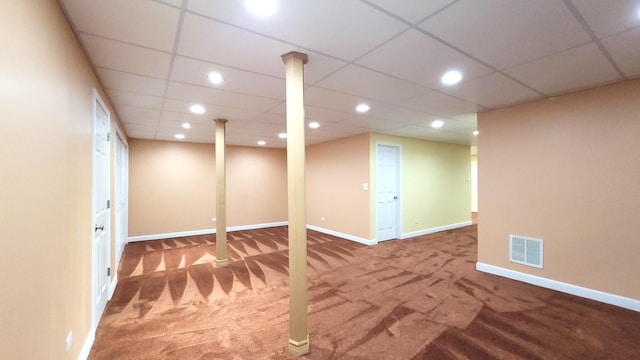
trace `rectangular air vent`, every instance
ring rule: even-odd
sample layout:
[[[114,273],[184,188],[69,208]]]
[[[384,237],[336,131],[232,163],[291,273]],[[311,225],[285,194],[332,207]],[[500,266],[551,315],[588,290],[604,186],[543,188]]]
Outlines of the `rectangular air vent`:
[[[510,235],[509,238],[510,242],[509,261],[514,262],[539,268],[543,268],[543,240],[541,239],[534,238],[516,235]]]

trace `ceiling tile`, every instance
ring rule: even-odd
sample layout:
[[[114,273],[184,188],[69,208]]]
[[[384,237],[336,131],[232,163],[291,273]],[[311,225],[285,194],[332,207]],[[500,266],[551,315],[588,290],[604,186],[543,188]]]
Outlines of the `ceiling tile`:
[[[154,119],[159,119],[161,111],[160,109],[149,109],[123,105],[117,105],[117,113],[120,118],[138,117]]]
[[[157,2],[147,1],[113,0],[108,1],[100,0],[63,0],[64,5],[70,13],[75,25],[80,32],[91,34],[164,51],[171,51],[173,47],[180,11],[172,7]]]
[[[270,76],[262,75],[251,72],[182,57],[179,56],[175,58],[171,79],[176,82],[180,82],[229,91],[246,93],[247,94],[284,100],[285,98],[285,80]],[[211,84],[207,77],[210,72],[217,72],[221,74],[225,80],[222,84],[216,85]]]
[[[505,0],[485,0],[483,1],[460,1],[420,24],[423,29],[460,49],[498,69],[502,69],[524,63],[590,41],[590,38],[570,11],[562,1],[552,0],[521,1]]]
[[[171,59],[170,54],[131,45],[90,35],[82,34],[81,39],[95,66],[158,78],[166,78],[168,73]]]
[[[446,116],[451,116],[465,114],[473,112],[478,112],[484,110],[482,106],[462,100],[437,92],[431,92],[433,93],[403,102],[403,105],[412,109],[431,113],[435,115]]]
[[[154,78],[126,73],[119,71],[102,68],[97,68],[96,71],[102,83],[106,89],[111,89],[156,96],[164,96],[166,80]]]
[[[285,74],[285,67],[281,58],[282,54],[295,50],[298,47],[247,31],[193,14],[186,14],[185,16],[178,49],[178,54],[232,67],[283,78]]]
[[[488,108],[500,107],[505,105],[524,101],[541,97],[542,95],[528,88],[500,73],[493,73],[482,77],[472,79],[444,89],[442,91],[455,96]]]
[[[455,1],[456,0],[434,0],[426,1],[404,0],[370,0],[370,2],[375,4],[387,11],[409,22],[414,24],[422,20]]]
[[[183,0],[159,0],[160,2],[180,8],[182,7]]]
[[[340,122],[340,124],[346,124],[357,127],[360,127],[374,132],[379,131],[384,131],[406,126],[405,124],[377,118],[364,116],[360,115],[356,115],[351,118],[347,120]]]
[[[378,71],[393,75],[405,80],[435,89],[443,87],[440,79],[444,72],[453,69],[457,69],[464,73],[466,79],[477,77],[489,73],[491,69],[437,41],[415,30],[411,30],[390,41],[357,61],[357,63]]]
[[[345,120],[352,117],[353,113],[342,112],[313,106],[305,106],[305,118],[309,120],[315,120],[321,122],[336,122],[340,121]],[[281,117],[284,120],[286,115]]]
[[[130,117],[125,117],[121,119],[126,128],[129,125],[155,126],[156,126],[159,120],[157,119],[153,119],[141,117],[129,116]]]
[[[591,43],[585,45],[540,59],[504,71],[510,75],[535,89],[547,95],[558,94],[580,88],[584,88],[619,80],[619,76],[613,67],[595,44]]]
[[[217,105],[229,107],[234,107],[259,111],[265,111],[279,104],[281,100],[255,96],[216,89],[208,87],[204,87],[179,83],[171,82],[166,93],[168,98],[205,104]]]
[[[621,33],[602,40],[602,43],[626,76],[629,77],[638,77],[640,74],[640,28],[636,28],[636,29]]]
[[[125,130],[128,132],[132,131],[135,132],[143,132],[151,134],[154,134],[157,128],[157,124],[150,124],[128,123],[124,123]]]
[[[355,107],[362,102],[370,103],[372,102],[365,97],[345,94],[313,86],[305,90],[304,97],[305,105],[309,105],[334,110],[355,114]]]
[[[138,94],[116,90],[110,90],[107,92],[110,99],[114,105],[121,105],[130,106],[149,109],[160,110],[162,107],[163,98],[161,97]]]
[[[240,1],[216,0],[189,0],[189,9],[222,21],[301,47],[347,60],[352,60],[398,33],[406,29],[406,25],[359,1],[315,1],[281,0],[277,12],[272,17],[258,19],[247,11]]]
[[[205,105],[206,113],[201,115],[194,115],[190,113],[189,108],[194,102],[172,99],[166,99],[164,105],[163,110],[164,110],[162,118],[166,120],[170,117],[173,119],[179,115],[173,113],[192,115],[188,118],[194,121],[207,122],[217,118],[223,118],[232,121],[238,119],[253,119],[260,115],[260,112],[242,107],[229,107],[217,105]]]
[[[593,0],[574,0],[573,3],[598,38],[602,38],[613,34],[640,26],[640,1],[636,0],[617,0],[613,1]]]
[[[404,81],[357,66],[349,65],[316,84],[318,86],[338,91],[367,97],[375,100],[393,103],[426,94],[431,91],[427,88]]]

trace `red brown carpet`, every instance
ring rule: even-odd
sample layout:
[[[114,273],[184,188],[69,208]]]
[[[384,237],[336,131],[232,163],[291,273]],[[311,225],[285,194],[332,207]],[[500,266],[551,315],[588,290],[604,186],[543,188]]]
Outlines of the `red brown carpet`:
[[[640,359],[640,313],[482,273],[476,271],[476,225],[411,239],[386,242],[370,247],[312,231],[308,231],[310,353],[301,358],[321,359]],[[90,359],[290,359],[285,347],[288,340],[287,227],[228,233],[228,255],[232,261],[227,268],[215,268],[215,235],[210,235],[134,243],[126,246],[119,272],[119,283],[98,328]]]

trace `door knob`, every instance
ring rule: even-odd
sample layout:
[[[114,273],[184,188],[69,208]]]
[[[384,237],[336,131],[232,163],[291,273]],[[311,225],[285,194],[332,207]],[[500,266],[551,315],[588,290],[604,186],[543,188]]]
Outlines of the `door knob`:
[[[102,230],[100,231],[104,230],[104,225],[102,224],[100,225],[95,225],[95,231]]]
[[[392,199],[397,200],[398,198],[398,196],[394,196],[394,198]]]

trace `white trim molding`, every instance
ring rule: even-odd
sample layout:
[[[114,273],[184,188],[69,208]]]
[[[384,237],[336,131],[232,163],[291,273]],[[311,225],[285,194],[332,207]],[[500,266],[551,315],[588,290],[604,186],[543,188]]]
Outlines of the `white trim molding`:
[[[640,300],[630,298],[604,292],[550,279],[499,267],[483,263],[477,261],[476,266],[476,270],[487,273],[504,277],[538,286],[554,290],[585,298],[640,312]]]
[[[95,339],[96,328],[92,328],[87,336],[87,337],[82,347],[77,359],[80,360],[87,360],[88,358]]]
[[[128,242],[132,242],[164,239],[180,237],[213,234],[217,233],[214,227],[213,229],[208,229],[188,231],[167,233],[156,234],[128,237]],[[279,222],[256,224],[237,226],[231,227],[227,227],[227,232],[231,232],[236,231],[257,229],[273,227],[284,226],[288,225],[288,221],[282,221],[284,222]]]
[[[360,243],[366,245],[374,245],[378,244],[378,241],[374,239],[371,240],[339,232],[319,227],[307,224],[306,228],[312,230],[327,234]]]
[[[454,229],[467,226],[472,225],[472,221],[467,221],[463,222],[457,223],[426,229],[407,233],[402,234],[400,239],[404,239],[414,237],[430,234],[442,231]]]
[[[110,301],[112,297],[118,282],[118,274],[117,269],[113,269],[110,271],[115,271],[113,280],[111,281],[109,290],[109,294],[108,298]]]

